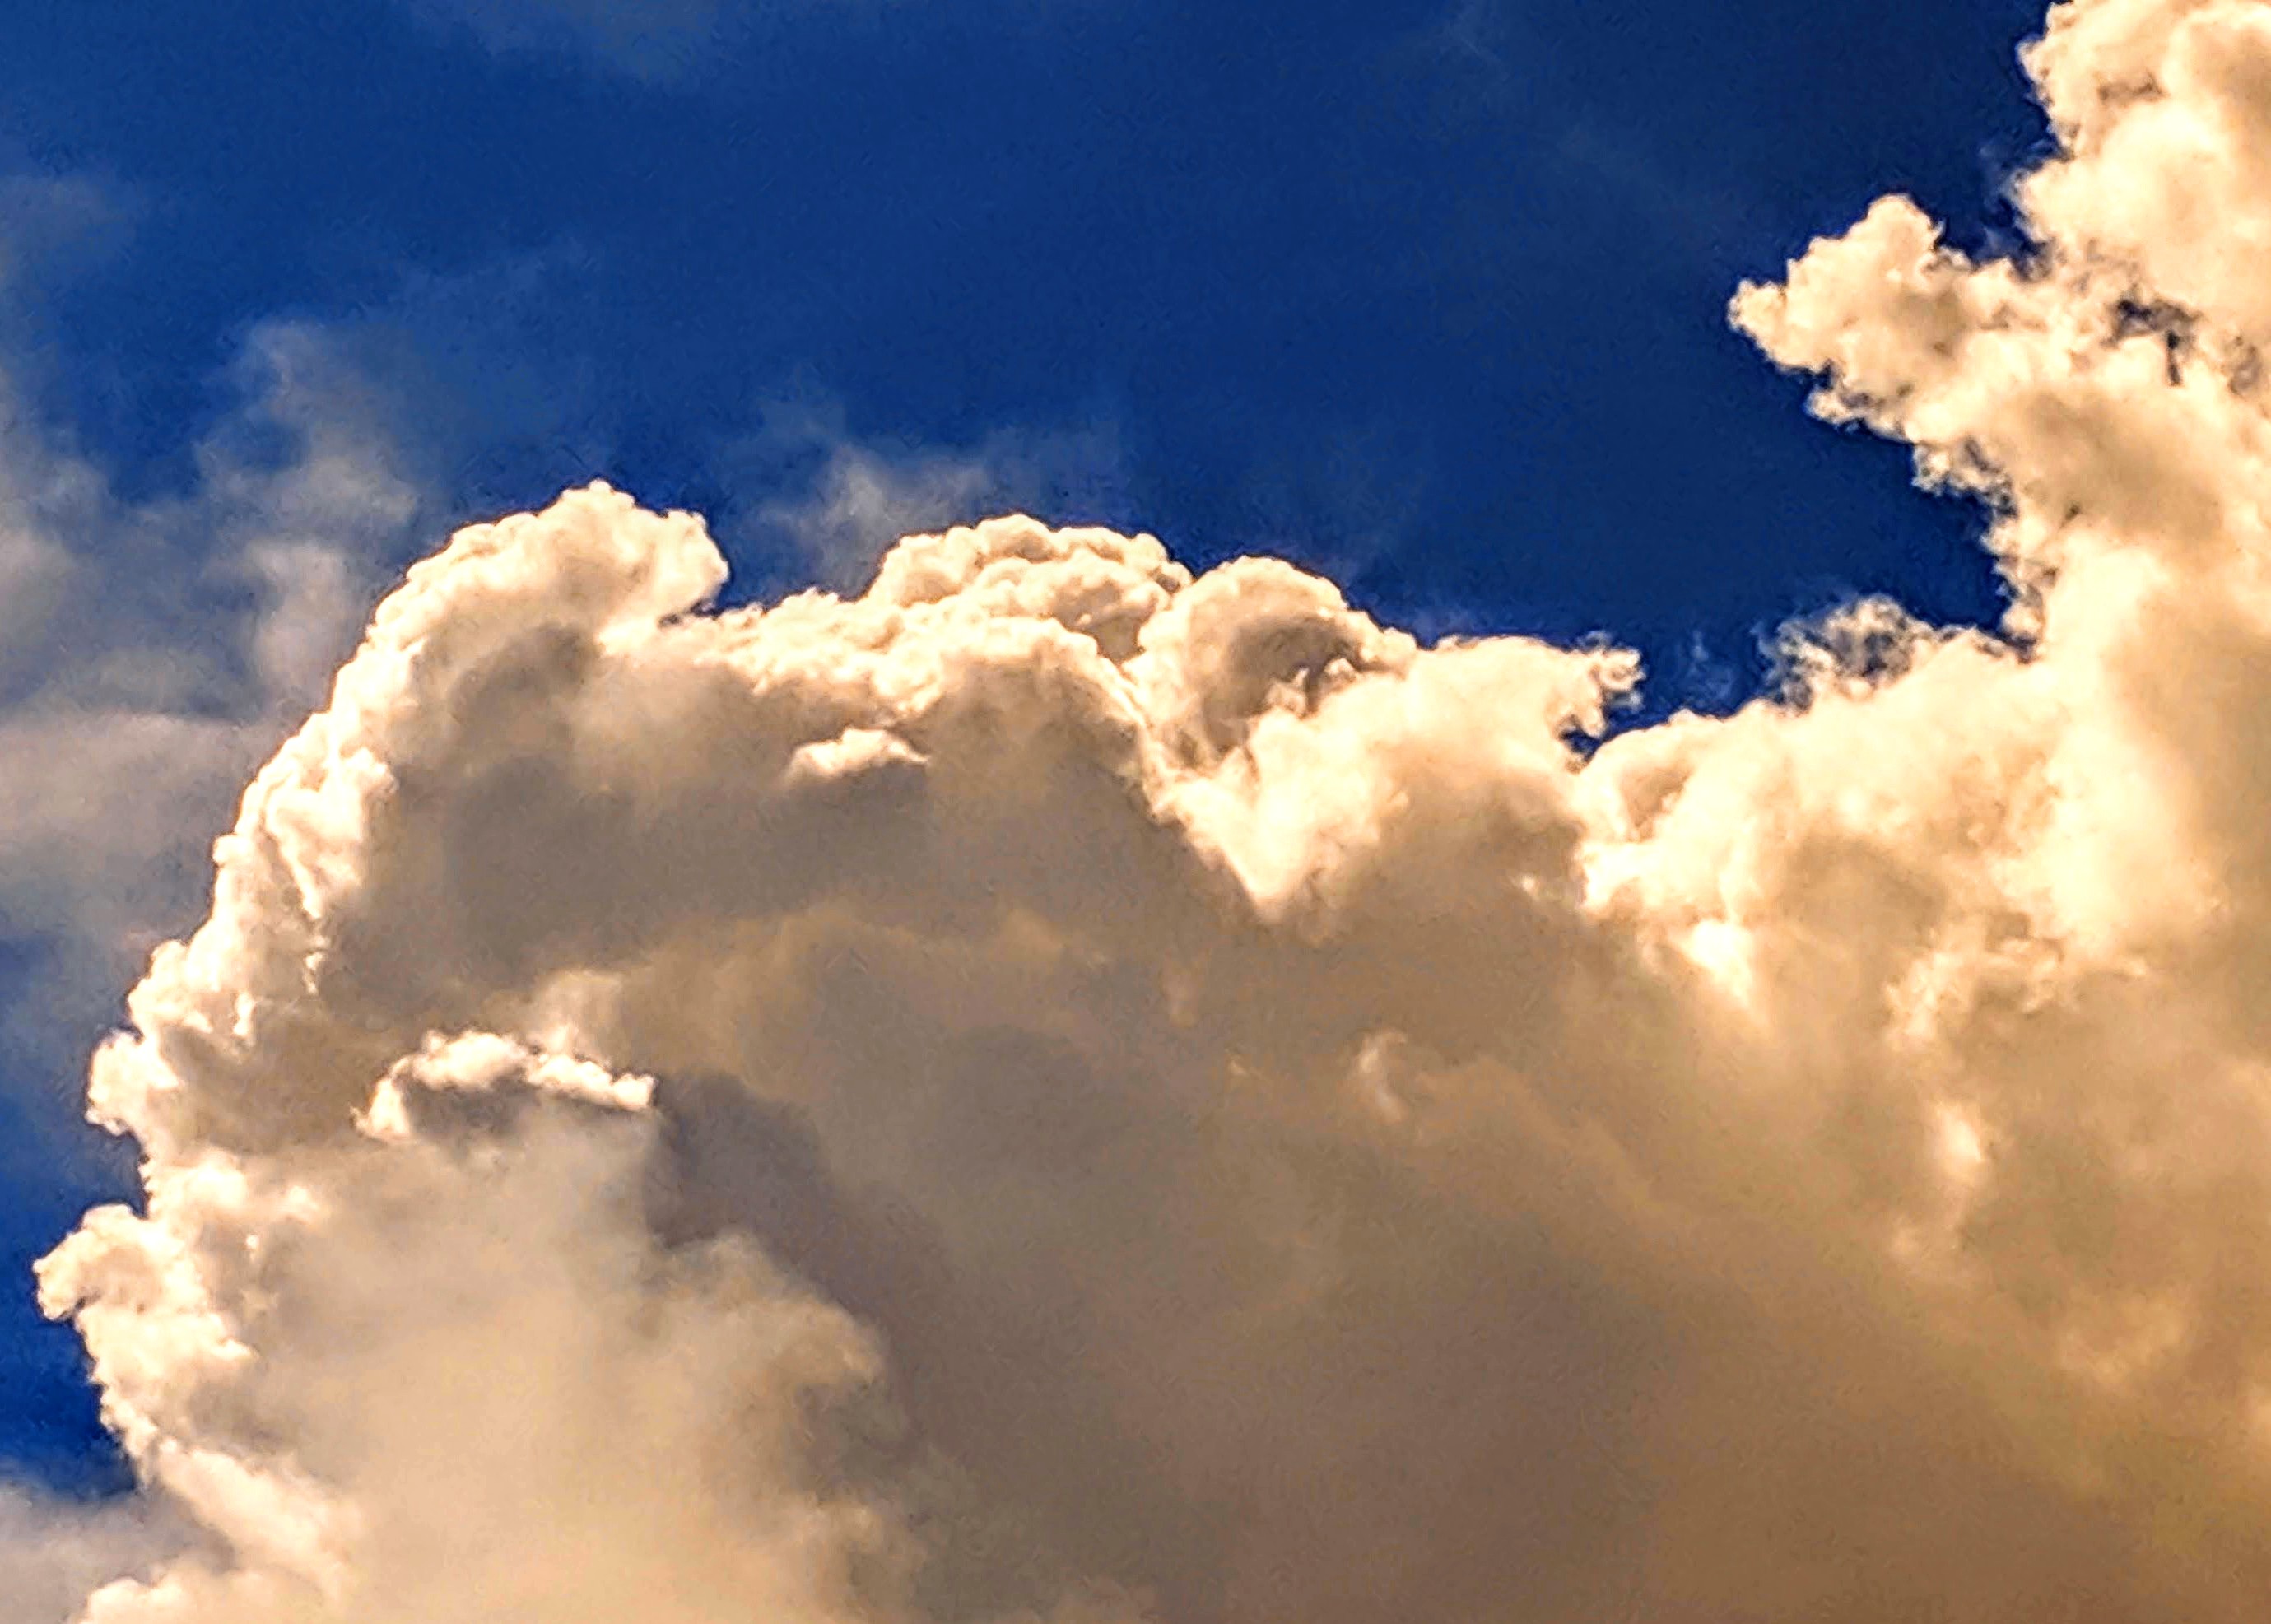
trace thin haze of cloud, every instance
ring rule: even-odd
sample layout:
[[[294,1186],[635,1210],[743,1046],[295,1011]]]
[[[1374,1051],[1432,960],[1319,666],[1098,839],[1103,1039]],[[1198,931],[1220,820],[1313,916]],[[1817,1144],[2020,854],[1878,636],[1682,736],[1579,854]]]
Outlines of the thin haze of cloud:
[[[808,389],[785,394],[759,410],[754,429],[732,440],[710,459],[714,475],[736,498],[729,524],[741,550],[768,560],[785,585],[855,591],[872,577],[880,560],[904,536],[946,529],[1013,508],[1055,512],[1123,505],[1124,471],[1117,436],[1108,426],[1043,432],[998,431],[967,448],[898,443],[855,435],[840,405]]]
[[[399,0],[411,16],[436,31],[466,37],[492,51],[513,56],[565,58],[637,82],[658,86],[683,85],[712,64],[716,52],[747,30],[765,8],[845,4],[845,0],[644,0],[631,5],[614,0]]]
[[[246,773],[316,704],[373,598],[366,562],[421,517],[421,501],[373,425],[339,408],[354,395],[324,376],[321,337],[305,327],[268,323],[247,335],[232,386],[237,402],[194,448],[195,481],[186,492],[130,501],[36,410],[39,285],[89,252],[88,232],[117,230],[129,211],[86,177],[8,176],[11,272],[0,292],[24,367],[0,370],[0,914],[12,940],[45,944],[39,967],[0,1015],[15,1052],[34,1061],[59,1058],[115,1005],[122,985],[156,940],[191,921],[206,891],[209,842],[226,828]]]
[[[1733,303],[1734,320],[1778,363],[1822,376],[1815,409],[1913,444],[1925,479],[1983,496],[2018,607],[1998,634],[1938,629],[1873,601],[1792,643],[1786,694],[1574,747],[1638,681],[1628,655],[1506,637],[1426,646],[1349,608],[1331,583],[1262,558],[1192,576],[1150,538],[1006,518],[903,542],[863,591],[715,612],[725,563],[700,524],[597,487],[454,539],[381,606],[330,700],[250,786],[201,929],[158,957],[93,1074],[93,1106],[146,1147],[147,1212],[101,1210],[41,1269],[47,1304],[77,1319],[125,1447],[197,1543],[86,1598],[86,1624],[491,1624],[498,1619],[1201,1621],[1446,1618],[2251,1620],[2271,1578],[2271,1203],[2264,984],[2271,937],[2260,714],[2271,703],[2264,288],[2247,246],[2271,227],[2257,119],[2271,9],[2235,0],[2079,0],[2029,55],[2062,145],[2019,190],[2036,258],[1970,262],[1898,198]]]
[[[18,301],[41,273],[52,273],[59,264],[101,254],[114,245],[138,212],[131,196],[116,184],[85,175],[41,174],[0,146],[0,306]]]

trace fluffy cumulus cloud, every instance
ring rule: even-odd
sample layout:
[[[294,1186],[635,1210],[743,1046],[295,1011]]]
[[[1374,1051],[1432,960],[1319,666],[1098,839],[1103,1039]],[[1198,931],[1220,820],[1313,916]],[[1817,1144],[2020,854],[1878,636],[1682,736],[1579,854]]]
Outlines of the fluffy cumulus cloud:
[[[700,523],[596,487],[454,538],[383,602],[321,710],[252,780],[197,933],[160,950],[92,1076],[93,1109],[145,1147],[146,1207],[96,1211],[41,1270],[48,1307],[75,1318],[148,1501],[180,1521],[168,1551],[71,1598],[88,1624],[814,1620],[1370,1624],[1408,1619],[2241,1620],[2271,1587],[2271,515],[2260,242],[2270,233],[2271,7],[2252,0],[2075,0],[2029,55],[2061,144],[2020,192],[2038,248],[2022,261],[1967,261],[1895,199],[1734,306],[1774,361],[1821,375],[1820,411],[1913,443],[1926,479],[1978,494],[2019,607],[1994,632],[1943,631],[1868,603],[1792,641],[1786,690],[1731,716],[1614,731],[1632,661],[1514,637],[1421,645],[1288,565],[1247,559],[1195,578],[1150,538],[1003,519],[902,541],[862,591],[714,611],[725,567]]]

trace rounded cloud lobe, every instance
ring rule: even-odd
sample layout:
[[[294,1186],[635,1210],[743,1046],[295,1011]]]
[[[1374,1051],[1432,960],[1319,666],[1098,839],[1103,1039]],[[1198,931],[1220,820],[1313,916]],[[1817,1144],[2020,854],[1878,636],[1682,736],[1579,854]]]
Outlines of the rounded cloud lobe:
[[[90,1624],[748,1619],[1368,1623],[1394,1619],[2228,1620],[2254,1615],[2271,1568],[2271,846],[2263,835],[2271,633],[2262,292],[2245,247],[2271,228],[2252,128],[2271,107],[2271,6],[2079,0],[2029,53],[2063,146],[2019,191],[2038,252],[1974,264],[1895,199],[1734,307],[1773,360],[1823,376],[1817,410],[1913,443],[1924,477],[1983,496],[2018,607],[1997,634],[1940,630],[1865,603],[1793,642],[1787,691],[1733,714],[1600,735],[1638,673],[1625,654],[1504,637],[1421,646],[1288,565],[1247,559],[1193,579],[1154,540],[1009,518],[901,542],[864,592],[713,612],[725,567],[700,524],[597,487],[455,538],[382,605],[329,701],[250,785],[200,930],[160,952],[93,1074],[93,1107],[146,1147],[147,1211],[100,1210],[41,1268],[44,1300],[84,1331],[113,1427],[186,1536],[83,1602]]]

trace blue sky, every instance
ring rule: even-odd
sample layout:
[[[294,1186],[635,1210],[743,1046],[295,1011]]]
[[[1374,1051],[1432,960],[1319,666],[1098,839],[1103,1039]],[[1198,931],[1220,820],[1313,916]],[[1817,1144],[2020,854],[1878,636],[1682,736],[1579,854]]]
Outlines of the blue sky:
[[[24,659],[0,659],[0,701],[37,721],[69,704],[192,731],[216,765],[192,783],[137,778],[130,750],[97,789],[56,778],[0,804],[1,861],[0,1087],[0,1466],[71,1487],[114,1480],[68,1334],[38,1323],[25,1270],[85,1205],[122,1188],[118,1158],[75,1122],[82,1064],[148,942],[190,922],[228,792],[308,698],[349,610],[456,521],[532,504],[591,477],[711,515],[748,592],[855,575],[890,533],[1010,507],[1154,531],[1192,562],[1268,549],[1329,571],[1379,615],[1426,630],[1605,631],[1646,655],[1651,709],[1724,707],[1755,688],[1774,627],[1861,592],[1886,592],[1939,620],[1990,618],[1999,603],[1969,507],[1915,495],[1904,451],[1827,430],[1724,321],[1726,299],[1888,190],[1907,190],[1969,242],[1994,240],[2001,183],[2042,139],[2013,54],[2040,14],[2035,0],[1935,0],[1902,6],[1439,4],[1181,5],[1158,0],[671,0],[635,30],[593,0],[339,0],[327,6],[19,0],[0,58],[0,524],[39,531],[93,587],[41,608]],[[92,843],[56,829],[157,799],[188,831]],[[249,614],[278,595],[309,608],[306,647],[247,630]],[[168,675],[119,676],[155,648]]]

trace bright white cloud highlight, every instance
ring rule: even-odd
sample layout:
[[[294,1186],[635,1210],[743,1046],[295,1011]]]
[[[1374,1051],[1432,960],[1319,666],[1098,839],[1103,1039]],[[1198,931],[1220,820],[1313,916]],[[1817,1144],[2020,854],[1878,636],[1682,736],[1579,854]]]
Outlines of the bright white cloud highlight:
[[[1982,494],[2022,606],[2000,635],[1942,631],[1863,604],[1793,651],[1791,693],[1720,720],[1686,717],[1579,749],[1638,677],[1627,656],[1506,637],[1422,647],[1289,565],[1248,559],[1195,579],[1150,539],[1006,519],[902,541],[861,592],[713,612],[725,566],[700,524],[598,488],[455,538],[382,605],[326,704],[253,780],[197,933],[160,951],[93,1075],[93,1106],[147,1147],[147,1214],[100,1211],[41,1269],[44,1300],[85,1332],[113,1420],[152,1489],[204,1531],[176,1560],[93,1593],[90,1624],[486,1624],[497,1620],[2252,1620],[2271,1580],[2271,562],[2256,244],[2271,228],[2252,130],[2271,102],[2271,8],[2250,0],[2077,0],[2030,56],[2066,145],[2022,190],[2038,255],[1975,264],[1895,199],[1734,307],[1774,360],[1823,375],[1819,409],[1913,443],[1926,477]]]

